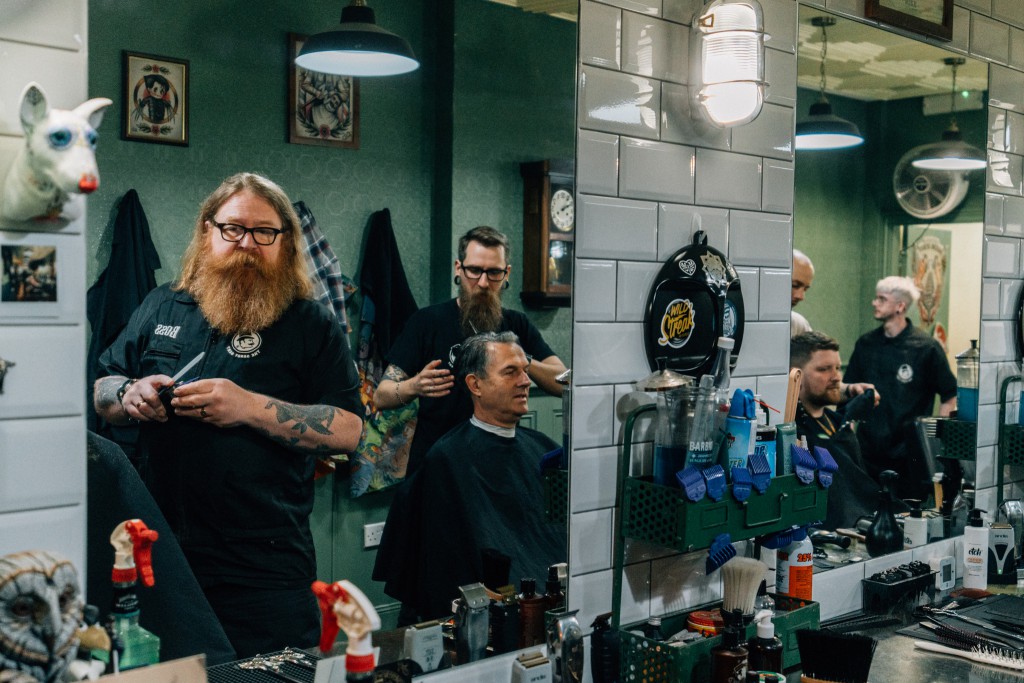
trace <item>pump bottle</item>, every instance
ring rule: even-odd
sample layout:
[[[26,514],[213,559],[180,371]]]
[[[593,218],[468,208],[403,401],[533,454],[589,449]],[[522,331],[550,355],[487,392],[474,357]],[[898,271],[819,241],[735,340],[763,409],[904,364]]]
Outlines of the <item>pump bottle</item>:
[[[753,671],[766,671],[782,673],[783,663],[784,646],[779,638],[775,636],[774,624],[771,619],[771,613],[766,610],[757,613],[754,618],[757,624],[757,633],[755,637],[750,639],[747,644],[748,656],[748,670]]]
[[[906,501],[912,505],[911,510],[908,516],[904,520],[904,548],[909,548],[921,546],[927,544],[928,540],[928,531],[929,521],[923,517],[920,500],[909,499]]]
[[[116,640],[123,644],[123,652],[111,654],[111,672],[125,670],[159,663],[160,639],[139,624],[140,611],[137,590],[137,581],[141,572],[143,585],[152,587],[155,582],[152,568],[151,547],[158,537],[158,532],[149,529],[142,520],[132,519],[117,525],[111,535],[110,541],[115,550],[115,562],[112,570],[113,602],[111,610],[112,630]]]
[[[989,545],[988,530],[984,525],[982,515],[985,511],[973,507],[969,515],[968,525],[964,530],[963,542],[964,564],[963,587],[968,588],[985,590],[987,586],[988,570],[988,549]]]

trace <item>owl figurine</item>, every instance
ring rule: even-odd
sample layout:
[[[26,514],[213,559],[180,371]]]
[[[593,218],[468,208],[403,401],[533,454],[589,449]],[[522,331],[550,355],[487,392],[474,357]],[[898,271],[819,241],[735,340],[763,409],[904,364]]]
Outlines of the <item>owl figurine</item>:
[[[0,683],[55,683],[62,679],[77,650],[76,633],[82,618],[83,604],[77,571],[68,560],[54,553],[43,551],[27,551],[0,557]]]

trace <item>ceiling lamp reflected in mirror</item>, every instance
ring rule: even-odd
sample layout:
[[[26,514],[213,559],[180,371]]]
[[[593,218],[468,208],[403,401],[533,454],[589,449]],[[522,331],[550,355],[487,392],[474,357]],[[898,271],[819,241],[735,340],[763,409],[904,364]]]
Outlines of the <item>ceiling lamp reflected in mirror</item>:
[[[835,115],[826,96],[826,65],[828,41],[827,36],[827,28],[836,24],[834,17],[821,16],[812,18],[811,24],[822,29],[822,43],[820,65],[819,100],[810,106],[809,117],[796,124],[795,150],[816,150],[848,148],[863,143],[864,139],[856,125]]]
[[[968,171],[984,169],[987,164],[986,154],[981,150],[963,141],[956,119],[956,75],[958,67],[964,64],[966,60],[960,57],[944,58],[944,63],[952,68],[951,111],[951,119],[949,127],[943,132],[941,142],[923,146],[918,151],[917,158],[911,163],[914,167],[927,170]]]
[[[373,10],[365,5],[365,0],[352,0],[351,4],[343,8],[340,27],[336,30],[315,34],[305,42],[294,63],[301,68],[316,72],[357,77],[387,76],[403,74],[417,69],[419,64],[408,41],[377,26]]]
[[[696,105],[695,110],[708,122],[717,127],[737,126],[754,120],[762,110],[764,83],[764,26],[762,10],[757,0],[712,0],[693,19],[690,40],[690,60],[693,84],[691,94]]]

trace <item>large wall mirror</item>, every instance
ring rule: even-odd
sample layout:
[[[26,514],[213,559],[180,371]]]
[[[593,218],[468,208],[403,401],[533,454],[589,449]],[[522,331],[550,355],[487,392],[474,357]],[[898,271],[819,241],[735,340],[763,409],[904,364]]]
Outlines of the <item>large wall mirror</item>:
[[[199,201],[225,177],[242,169],[260,172],[281,183],[293,200],[305,202],[329,240],[345,275],[358,276],[369,215],[389,207],[404,267],[419,306],[438,303],[454,296],[453,267],[458,237],[476,225],[490,225],[508,234],[512,245],[510,288],[502,293],[505,306],[524,311],[567,367],[572,365],[570,308],[527,308],[520,299],[524,267],[523,186],[519,163],[575,157],[576,2],[565,12],[530,12],[505,2],[459,0],[449,3],[372,2],[380,25],[410,40],[422,65],[416,73],[390,78],[361,78],[359,93],[360,139],[358,150],[286,144],[287,33],[309,34],[336,26],[340,4],[307,1],[279,5],[262,12],[211,12],[206,3],[188,0],[179,12],[154,17],[131,5],[90,2],[89,92],[118,99],[122,49],[189,58],[192,69],[190,146],[184,148],[118,140],[118,115],[107,116],[99,156],[103,177],[101,189],[90,197],[88,252],[90,285],[107,263],[116,204],[131,187],[139,192],[163,266],[156,278],[161,283],[176,277]],[[350,479],[337,476],[319,479],[311,524],[317,548],[318,576],[325,580],[348,579],[361,588],[380,611],[386,629],[395,626],[399,607],[371,577],[377,549],[364,547],[364,525],[385,521],[393,490],[350,497]],[[531,425],[561,442],[561,400],[536,391],[531,396]],[[244,72],[245,126],[239,127],[237,103],[223,98],[224,83],[237,83]],[[149,25],[149,37],[126,37],[121,26]],[[358,327],[358,311],[350,308],[352,326]]]
[[[938,141],[954,117],[964,140],[981,150],[986,149],[988,64],[863,23],[828,14],[819,8],[799,7],[797,123],[807,118],[809,107],[819,99],[823,79],[835,114],[857,125],[866,142],[856,147],[828,150],[797,150],[795,157],[795,194],[793,244],[813,261],[814,279],[802,302],[794,298],[795,311],[806,317],[812,328],[837,339],[844,368],[860,336],[879,327],[872,305],[876,282],[889,274],[912,277],[923,295],[907,315],[911,322],[941,343],[954,375],[956,371],[955,356],[979,339],[986,171],[956,173],[916,171],[911,164],[915,148]],[[949,58],[957,58],[955,87]],[[964,476],[973,481],[975,472],[970,462]],[[827,33],[824,67],[822,22]]]

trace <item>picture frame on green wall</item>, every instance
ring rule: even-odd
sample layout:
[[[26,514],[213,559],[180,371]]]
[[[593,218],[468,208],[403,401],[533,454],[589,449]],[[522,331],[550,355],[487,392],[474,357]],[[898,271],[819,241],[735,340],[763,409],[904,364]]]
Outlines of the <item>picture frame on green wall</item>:
[[[300,34],[289,33],[288,68],[288,142],[292,143],[353,149],[359,149],[359,83],[357,78],[310,71],[296,66],[295,59],[308,36]]]
[[[951,40],[953,28],[953,0],[866,0],[864,8],[865,18],[874,19],[892,26],[923,35],[935,37],[947,41]]]
[[[127,140],[185,146],[189,145],[189,62],[185,60],[127,51],[123,51],[122,139]]]

